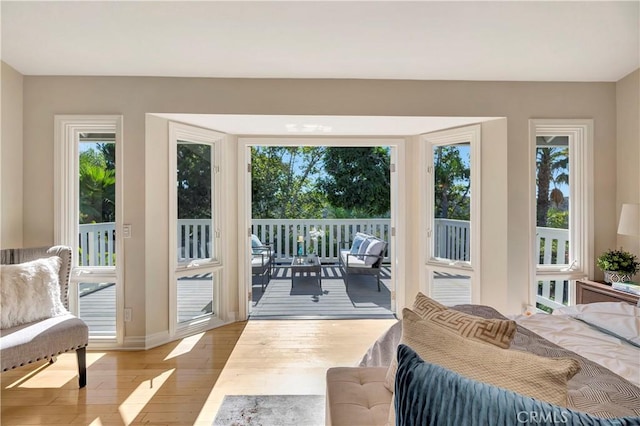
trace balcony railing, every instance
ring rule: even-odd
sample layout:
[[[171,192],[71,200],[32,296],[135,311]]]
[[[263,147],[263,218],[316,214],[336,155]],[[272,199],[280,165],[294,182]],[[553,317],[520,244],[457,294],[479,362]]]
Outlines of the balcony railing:
[[[276,262],[287,263],[298,251],[298,237],[302,236],[304,240],[303,250],[307,253],[311,251],[319,255],[323,263],[337,263],[340,249],[348,248],[357,232],[369,233],[389,242],[390,228],[390,219],[253,219],[252,224],[252,231],[265,243],[271,244],[274,249]],[[106,223],[80,225],[79,246],[79,260],[81,266],[111,266],[115,264],[115,223]],[[465,261],[470,260],[470,229],[468,221],[444,219],[436,219],[434,225],[434,249],[436,257]],[[210,221],[206,219],[180,219],[178,223],[178,252],[182,260],[186,260],[209,257],[211,236]],[[542,227],[537,227],[537,246],[541,254],[539,263],[548,265],[569,263],[568,254],[568,230]],[[552,308],[562,306],[567,303],[568,282],[547,280],[538,282],[537,302]],[[321,236],[313,241],[308,234],[312,228],[320,231]],[[387,251],[385,261],[389,260]]]

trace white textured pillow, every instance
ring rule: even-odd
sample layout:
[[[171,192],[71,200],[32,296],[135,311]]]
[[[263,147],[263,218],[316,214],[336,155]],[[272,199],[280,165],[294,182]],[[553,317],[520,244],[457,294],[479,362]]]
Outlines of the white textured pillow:
[[[382,251],[384,243],[381,240],[371,239],[369,245],[367,246],[365,254],[372,255],[364,257],[364,263],[367,265],[373,265],[378,259],[376,256],[380,255]]]
[[[634,306],[623,302],[600,302],[598,303],[576,305],[552,310],[554,315],[566,315],[582,321],[615,336],[623,339],[636,346],[640,347],[640,308]]]
[[[60,258],[54,256],[14,265],[1,265],[0,305],[0,328],[4,329],[46,318],[57,316],[68,313],[61,301],[59,281],[59,271],[61,264]]]

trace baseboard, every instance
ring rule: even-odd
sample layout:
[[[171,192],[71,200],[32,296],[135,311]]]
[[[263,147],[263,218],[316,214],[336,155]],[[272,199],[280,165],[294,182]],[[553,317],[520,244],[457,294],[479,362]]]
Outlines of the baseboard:
[[[168,330],[163,331],[152,334],[148,335],[147,334],[144,349],[146,350],[154,348],[162,345],[167,343],[171,341]]]

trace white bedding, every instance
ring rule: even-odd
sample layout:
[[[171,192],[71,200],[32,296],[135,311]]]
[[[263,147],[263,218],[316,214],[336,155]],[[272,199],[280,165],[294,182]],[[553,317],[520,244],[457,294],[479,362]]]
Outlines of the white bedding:
[[[640,349],[619,338],[607,334],[579,320],[574,319],[567,315],[556,315],[536,314],[531,316],[519,316],[514,319],[524,327],[560,346],[576,353],[605,367],[640,387]]]

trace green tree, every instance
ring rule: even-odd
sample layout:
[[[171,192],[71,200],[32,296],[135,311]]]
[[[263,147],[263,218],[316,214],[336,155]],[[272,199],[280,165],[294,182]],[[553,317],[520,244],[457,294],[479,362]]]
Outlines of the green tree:
[[[322,172],[322,160],[325,148],[321,147],[270,147],[253,147],[252,152],[252,214],[254,218],[320,218],[326,201],[324,194],[315,185],[317,175]]]
[[[568,184],[569,180],[568,173],[568,149],[564,147],[552,147],[538,146],[536,154],[536,182],[537,186],[536,203],[536,225],[542,227],[548,226],[549,210],[554,203],[556,208],[562,204],[564,197],[561,190],[556,187],[560,184]],[[544,143],[548,142],[544,137]]]
[[[211,219],[211,188],[212,190],[211,147],[207,144],[179,143],[177,147],[177,186],[178,208],[178,219]]]
[[[79,164],[80,224],[93,223],[111,222],[115,221],[115,171],[113,167],[109,167],[107,160],[99,144],[96,149],[92,148],[86,150],[80,153],[79,158]]]
[[[319,188],[324,191],[331,206],[349,211],[357,211],[368,217],[388,215],[390,210],[390,158],[389,149],[384,147],[327,147],[324,156],[324,167],[326,175],[319,180]]]
[[[459,146],[439,146],[434,149],[434,186],[435,218],[443,218],[465,220],[470,220],[470,168],[463,162]]]

